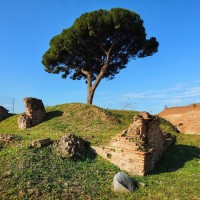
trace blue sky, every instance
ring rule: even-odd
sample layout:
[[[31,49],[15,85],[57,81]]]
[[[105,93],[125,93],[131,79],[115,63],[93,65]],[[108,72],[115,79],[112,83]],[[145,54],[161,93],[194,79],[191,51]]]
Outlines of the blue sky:
[[[22,99],[25,97],[34,97],[42,99],[45,105],[54,105],[63,103],[78,102],[86,103],[87,88],[84,81],[74,81],[70,79],[61,79],[60,75],[55,75],[46,73],[41,63],[42,56],[49,47],[49,42],[52,37],[60,33],[62,29],[70,27],[73,23],[75,19],[85,12],[101,9],[110,9],[116,7],[121,7],[134,11],[139,14],[144,21],[144,25],[146,29],[147,38],[155,36],[160,44],[158,53],[150,57],[134,60],[128,63],[127,68],[119,73],[114,80],[110,81],[103,80],[100,84],[96,91],[94,99],[94,104],[103,108],[144,110],[153,113],[158,113],[167,105],[168,107],[186,105],[196,102],[200,102],[200,67],[199,63],[200,53],[200,0],[195,0],[191,1],[187,0],[166,0],[162,1],[158,0],[74,0],[71,1],[65,0],[0,0],[0,105],[6,106],[12,113],[12,102],[15,97],[15,112],[19,113],[25,110]]]

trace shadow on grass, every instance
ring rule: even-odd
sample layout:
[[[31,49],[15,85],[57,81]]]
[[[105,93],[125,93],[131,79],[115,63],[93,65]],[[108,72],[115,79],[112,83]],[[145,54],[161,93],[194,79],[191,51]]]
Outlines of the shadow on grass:
[[[0,122],[5,120],[8,119],[8,118],[13,116],[17,114],[8,113],[8,116],[1,116],[0,114]]]
[[[82,156],[77,159],[74,160],[77,161],[75,160],[83,161],[87,161],[85,160],[89,161],[93,161],[96,157],[97,155],[91,147],[89,141],[87,144],[86,142],[85,149],[85,150]]]
[[[10,113],[9,112],[8,117],[13,117],[11,116],[18,115],[14,113]]]
[[[174,145],[170,147],[169,148],[163,155],[163,156],[160,161],[157,165],[154,170],[151,174],[157,174],[161,173],[168,172],[176,171],[184,166],[185,163],[191,160],[195,159],[200,158],[200,148],[194,146],[180,145]]]
[[[44,121],[48,121],[56,117],[62,116],[63,114],[63,112],[61,111],[51,111],[46,113]]]
[[[91,143],[88,141],[84,140],[80,137],[78,137],[73,134],[69,134],[66,138],[66,136],[60,140],[54,141],[54,144],[50,146],[52,146],[52,151],[58,156],[65,160],[66,159],[68,159],[72,161],[91,161],[95,159],[96,157],[96,152],[91,147]]]
[[[92,161],[96,158],[97,154],[96,153],[91,147],[91,145],[89,141],[82,140],[82,138],[78,138],[84,142],[83,152],[79,153],[81,154],[78,153],[75,157],[71,158],[71,160],[76,161]]]

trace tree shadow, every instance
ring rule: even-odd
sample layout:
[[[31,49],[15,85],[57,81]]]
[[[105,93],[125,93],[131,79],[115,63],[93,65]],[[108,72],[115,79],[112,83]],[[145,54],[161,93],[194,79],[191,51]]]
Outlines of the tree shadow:
[[[11,117],[16,115],[18,114],[12,113],[8,113],[8,117],[6,118]]]
[[[163,156],[159,162],[156,166],[154,170],[151,174],[158,174],[168,172],[176,171],[184,166],[185,163],[191,160],[195,159],[200,158],[200,148],[196,147],[196,146],[178,145],[174,145],[170,147],[169,148],[163,155]]]
[[[83,139],[84,143],[83,151],[81,152],[76,153],[73,157],[66,158],[66,157],[63,158],[61,154],[56,150],[58,143],[58,141],[55,141],[53,146],[52,147],[55,154],[56,155],[62,158],[63,160],[68,159],[74,162],[78,162],[79,161],[83,162],[88,161],[86,162],[91,162],[95,159],[97,155],[95,151],[91,148],[91,146],[90,142],[84,140]],[[75,150],[78,151],[78,149]]]
[[[49,111],[51,112],[47,112],[45,115],[45,117],[44,122],[48,121],[56,117],[62,116],[63,114],[63,112],[61,111]]]
[[[5,120],[8,119],[8,118],[13,116],[17,114],[8,113],[8,115],[6,116],[1,116],[0,114],[0,122]]]
[[[90,161],[90,162],[94,160],[95,159],[97,155],[93,149],[92,150],[90,142],[85,141],[85,150],[82,155],[82,156],[77,159],[75,159],[75,161],[79,160],[80,161]]]

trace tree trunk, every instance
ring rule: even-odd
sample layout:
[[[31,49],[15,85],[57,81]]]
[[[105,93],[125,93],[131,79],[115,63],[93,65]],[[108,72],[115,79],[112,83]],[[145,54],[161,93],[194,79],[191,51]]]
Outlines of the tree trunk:
[[[82,73],[86,75],[87,79],[88,90],[87,99],[87,104],[88,104],[92,105],[93,101],[94,93],[100,82],[104,75],[106,71],[109,66],[110,58],[110,54],[114,46],[117,42],[119,40],[116,40],[111,46],[107,52],[105,49],[104,49],[102,44],[101,43],[101,48],[103,52],[104,52],[106,56],[106,60],[98,76],[97,76],[95,81],[93,85],[92,84],[92,79],[91,72],[87,71],[83,69],[82,68]]]
[[[88,104],[92,105],[93,102],[94,92],[92,89],[89,93],[88,91],[87,101],[87,105]]]
[[[87,100],[87,104],[92,104],[94,95],[94,93],[102,78],[108,66],[107,62],[102,68],[100,73],[96,79],[93,85],[92,84],[91,74],[89,72],[87,75],[88,93]]]
[[[94,92],[92,89],[92,83],[91,74],[89,73],[87,73],[87,79],[88,91],[87,100],[87,104],[92,104],[93,100]]]

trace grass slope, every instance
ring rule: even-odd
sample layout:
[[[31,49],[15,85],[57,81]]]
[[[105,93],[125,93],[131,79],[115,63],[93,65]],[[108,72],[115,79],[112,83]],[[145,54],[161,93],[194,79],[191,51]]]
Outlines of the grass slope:
[[[91,142],[92,145],[99,145],[108,143],[110,138],[124,129],[131,123],[133,116],[138,112],[130,111],[120,111],[103,109],[93,106],[81,104],[67,104],[50,107],[48,107],[45,122],[37,126],[22,131],[17,129],[17,115],[8,118],[0,123],[0,133],[16,134],[21,139],[21,143],[16,142],[12,146],[4,148],[0,151],[0,199],[4,200],[11,199],[93,199],[117,199],[121,200],[128,199],[200,199],[200,191],[199,187],[200,177],[200,136],[196,135],[191,135],[175,134],[172,125],[162,120],[161,128],[177,135],[177,143],[170,150],[166,152],[154,171],[150,175],[143,177],[134,177],[137,181],[145,184],[132,193],[126,194],[116,194],[112,192],[112,181],[113,177],[120,169],[98,156],[93,159],[87,156],[80,160],[76,161],[64,160],[53,154],[51,146],[40,149],[28,149],[27,147],[30,141],[34,139],[48,137],[54,140],[58,139],[62,135],[72,132]]]

